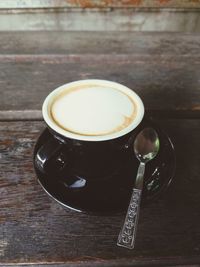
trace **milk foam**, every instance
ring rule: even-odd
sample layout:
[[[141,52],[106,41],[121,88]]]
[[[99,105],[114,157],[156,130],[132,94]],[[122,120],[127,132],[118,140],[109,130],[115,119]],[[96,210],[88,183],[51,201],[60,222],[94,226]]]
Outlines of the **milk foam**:
[[[62,128],[73,133],[92,136],[105,135],[117,132],[129,126],[133,121],[137,113],[137,107],[133,99],[119,90],[111,87],[105,87],[98,85],[89,85],[84,87],[82,86],[65,90],[65,89],[59,94],[55,98],[51,106],[51,115],[54,121]]]

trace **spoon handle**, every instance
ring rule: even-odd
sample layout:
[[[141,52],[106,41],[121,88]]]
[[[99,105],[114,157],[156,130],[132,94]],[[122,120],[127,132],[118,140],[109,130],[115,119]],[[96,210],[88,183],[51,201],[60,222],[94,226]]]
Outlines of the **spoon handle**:
[[[136,184],[140,185],[142,189],[137,188],[133,188],[133,190],[129,206],[126,215],[125,221],[120,233],[119,233],[117,245],[120,246],[130,249],[133,249],[134,247],[136,235],[138,220],[139,216],[140,206],[142,191],[143,178],[144,176],[145,164],[140,164],[137,175],[136,180]]]

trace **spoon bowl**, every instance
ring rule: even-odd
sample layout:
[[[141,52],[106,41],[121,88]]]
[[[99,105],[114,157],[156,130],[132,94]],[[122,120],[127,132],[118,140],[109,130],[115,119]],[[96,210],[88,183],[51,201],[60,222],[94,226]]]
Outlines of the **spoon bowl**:
[[[134,148],[134,152],[139,161],[145,162],[146,163],[154,158],[157,154],[159,150],[160,146],[160,144],[157,132],[152,128],[145,128],[138,134],[135,140],[133,148]]]

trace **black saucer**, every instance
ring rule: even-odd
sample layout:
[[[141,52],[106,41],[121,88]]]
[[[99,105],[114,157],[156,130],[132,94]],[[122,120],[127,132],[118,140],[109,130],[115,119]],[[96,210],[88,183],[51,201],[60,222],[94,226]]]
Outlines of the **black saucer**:
[[[41,173],[34,163],[35,169],[39,182],[48,195],[52,197],[57,201],[64,206],[74,210],[79,211],[94,213],[96,214],[126,211],[127,209],[131,194],[139,163],[134,154],[126,166],[116,166],[116,171],[111,175],[103,177],[99,180],[88,180],[87,177],[81,177],[73,174],[68,165],[62,172],[54,174],[50,169],[46,174]],[[162,130],[156,129],[158,132],[160,140],[160,150],[155,159],[154,159],[146,165],[145,176],[145,182],[143,192],[143,203],[151,201],[162,193],[168,186],[174,176],[175,168],[175,155],[173,146],[169,138]],[[34,151],[34,158],[39,148],[50,138],[54,138],[47,128],[42,133],[38,139]]]

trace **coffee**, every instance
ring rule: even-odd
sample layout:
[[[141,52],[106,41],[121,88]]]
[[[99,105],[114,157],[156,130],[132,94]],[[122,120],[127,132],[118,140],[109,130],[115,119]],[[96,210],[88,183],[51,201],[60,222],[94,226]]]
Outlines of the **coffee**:
[[[137,105],[133,98],[121,91],[113,87],[105,86],[97,84],[86,84],[64,89],[56,95],[51,105],[51,114],[52,118],[58,126],[67,131],[70,132],[81,135],[94,136],[99,136],[111,134],[118,132],[129,126],[134,120],[137,114]]]
[[[137,127],[143,118],[144,112],[144,107],[140,98],[136,93],[125,86],[115,82],[94,79],[92,80],[85,80],[77,81],[62,85],[50,93],[44,101],[42,110],[44,119],[49,127],[56,133],[68,138],[87,141],[104,141],[120,137],[130,132]]]

